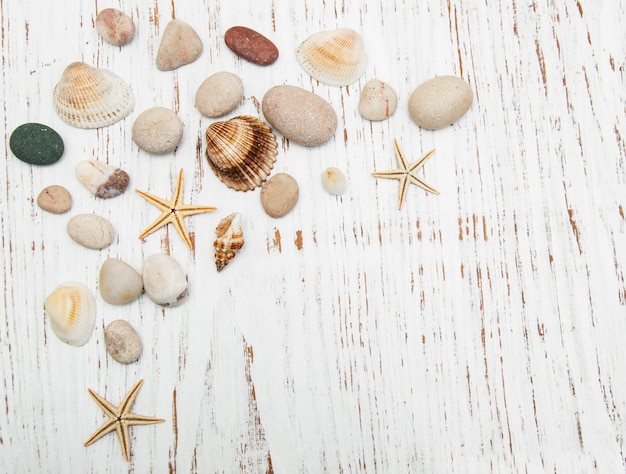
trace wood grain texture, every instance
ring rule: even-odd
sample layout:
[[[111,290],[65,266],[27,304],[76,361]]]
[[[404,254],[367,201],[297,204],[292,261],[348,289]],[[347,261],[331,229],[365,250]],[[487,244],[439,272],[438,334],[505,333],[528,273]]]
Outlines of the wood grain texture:
[[[6,472],[591,472],[623,472],[626,458],[626,355],[622,338],[626,331],[626,170],[625,119],[626,3],[622,1],[414,1],[404,0],[169,2],[139,0],[135,2],[76,2],[65,8],[54,2],[2,1],[2,118],[5,160],[0,168],[0,216],[2,280],[0,324],[0,464]],[[245,98],[233,114],[261,115],[259,102],[270,86],[296,84],[329,100],[339,116],[339,127],[331,143],[308,149],[279,138],[279,156],[273,172],[288,172],[300,183],[300,202],[289,215],[275,220],[263,213],[257,191],[239,194],[226,188],[212,173],[204,158],[204,131],[210,122],[193,108],[194,91],[208,75],[224,69],[238,74],[244,82]],[[74,130],[55,116],[51,92],[66,65],[77,59],[115,72],[133,86],[137,104],[128,119],[101,130]],[[139,269],[145,257],[163,251],[177,258],[189,276],[190,296],[182,305],[164,310],[144,296],[125,306],[109,306],[98,295],[98,269],[106,257],[118,257]],[[365,75],[350,87],[330,88],[309,78],[295,62],[294,47],[311,33],[346,25],[362,33],[370,59]],[[476,98],[468,114],[451,127],[436,131],[421,130],[408,118],[408,96],[421,82],[441,74],[456,74],[469,82]],[[98,323],[91,340],[81,348],[65,346],[51,331],[42,303],[55,286],[67,280],[82,281],[97,295]],[[166,418],[165,424],[132,428],[131,462],[126,464],[113,434],[84,449],[84,441],[103,422],[103,414],[87,394],[88,386],[115,403],[141,378],[146,379],[134,405],[136,412]],[[186,219],[197,248],[191,253],[173,229],[162,230],[141,241],[136,237],[156,216],[155,209],[134,193],[134,188],[169,197],[180,168],[185,170],[186,202],[216,206],[218,211]],[[142,110],[159,105],[174,109],[185,123],[184,141],[172,155],[150,157],[131,141],[132,121]],[[67,150],[59,163],[38,169],[16,160],[7,146],[11,131],[28,120],[49,124],[63,136]],[[161,33],[172,17],[191,23],[203,40],[204,50],[198,61],[171,72],[159,72],[154,65]],[[411,161],[434,147],[437,151],[424,167],[425,179],[442,193],[438,197],[412,187],[401,211],[397,210],[397,182],[371,178],[371,172],[394,167],[393,138]],[[74,178],[74,165],[90,157],[123,167],[131,176],[130,190],[113,200],[96,200]],[[281,52],[277,63],[265,69],[236,58],[223,42],[224,32],[233,25],[249,26],[273,40]],[[68,217],[92,211],[113,221],[119,237],[101,252],[79,248],[64,231]],[[115,318],[128,320],[141,334],[145,350],[139,362],[123,367],[105,353],[103,327]],[[246,246],[231,264],[218,275],[213,262],[214,228],[222,217],[236,210],[243,214]],[[363,120],[356,111],[361,87],[371,77],[390,83],[399,95],[399,109],[388,121],[373,123]],[[93,28],[98,9],[118,7],[133,17],[138,29],[132,43],[120,48],[103,43]],[[58,183],[70,189],[75,201],[68,215],[45,214],[34,203],[40,189]],[[348,193],[336,198],[323,192],[319,176],[327,166],[338,166],[349,178]]]

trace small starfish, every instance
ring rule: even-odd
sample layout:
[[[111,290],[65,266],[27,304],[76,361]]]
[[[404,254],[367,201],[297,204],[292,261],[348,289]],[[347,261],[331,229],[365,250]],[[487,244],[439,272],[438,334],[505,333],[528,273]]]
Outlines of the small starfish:
[[[136,396],[144,380],[139,380],[122,401],[119,406],[115,406],[88,388],[89,393],[106,414],[109,419],[85,442],[84,446],[87,447],[111,431],[116,430],[122,449],[124,457],[128,462],[130,454],[130,438],[128,428],[133,425],[144,425],[164,422],[165,420],[132,413],[130,411]]]
[[[162,213],[138,238],[142,239],[158,229],[171,223],[176,229],[190,249],[194,248],[184,222],[184,217],[216,210],[216,207],[189,205],[183,203],[183,170],[180,169],[177,184],[173,196],[168,200],[163,199],[143,191],[137,190],[135,191],[155,206],[160,209]]]
[[[438,195],[440,193],[429,185],[415,173],[423,166],[425,162],[435,151],[434,149],[427,153],[418,160],[409,164],[400,150],[397,139],[393,139],[397,158],[400,168],[393,170],[372,173],[372,176],[382,178],[397,179],[400,181],[399,198],[399,205],[398,209],[401,209],[408,185],[412,183],[428,191]]]

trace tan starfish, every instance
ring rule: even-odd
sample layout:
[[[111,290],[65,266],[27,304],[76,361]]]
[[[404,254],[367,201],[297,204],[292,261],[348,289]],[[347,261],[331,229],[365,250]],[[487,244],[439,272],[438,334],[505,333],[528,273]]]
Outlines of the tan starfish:
[[[429,185],[421,178],[417,175],[417,171],[423,166],[426,161],[435,151],[434,149],[427,153],[418,160],[412,163],[408,163],[401,151],[398,144],[397,139],[394,139],[394,144],[399,167],[398,169],[372,173],[372,176],[380,178],[398,179],[400,181],[399,198],[399,205],[398,209],[401,209],[408,185],[412,183],[427,191],[437,194],[441,194]]]
[[[122,401],[119,406],[115,406],[88,388],[89,393],[106,414],[109,419],[85,442],[84,446],[87,447],[105,435],[116,430],[122,449],[124,457],[128,462],[130,454],[130,444],[129,427],[135,425],[141,425],[161,423],[166,420],[132,413],[130,411],[136,396],[144,380],[140,380],[126,396]]]
[[[163,199],[143,191],[136,190],[137,193],[161,210],[162,214],[138,237],[142,239],[160,228],[168,224],[172,223],[190,249],[194,248],[184,222],[184,217],[216,210],[214,207],[191,205],[183,203],[183,170],[180,169],[177,184],[173,196],[168,200]]]

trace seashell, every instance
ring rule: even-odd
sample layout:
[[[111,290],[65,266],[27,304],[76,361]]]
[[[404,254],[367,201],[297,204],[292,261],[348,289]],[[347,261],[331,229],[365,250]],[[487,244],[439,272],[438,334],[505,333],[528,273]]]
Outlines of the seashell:
[[[218,178],[230,188],[239,191],[247,191],[259,186],[266,180],[274,165],[278,151],[276,138],[269,126],[257,118],[245,115],[235,117],[226,121],[215,122],[208,127],[206,131],[207,148],[206,155],[209,164]]]
[[[241,225],[241,214],[234,212],[221,220],[216,229],[216,239],[214,242],[216,268],[219,273],[235,256],[244,245],[243,231]]]
[[[142,274],[145,292],[151,300],[158,304],[165,306],[174,306],[181,302],[188,294],[188,285],[187,278],[181,265],[171,256],[164,254],[154,254],[147,258],[144,262]]]
[[[121,78],[112,72],[105,69],[96,69],[83,62],[74,62],[67,66],[54,89],[54,103],[56,112],[63,121],[72,126],[85,129],[93,129],[107,126],[113,124],[126,117],[134,109],[134,97],[130,88]]]
[[[58,338],[65,343],[75,346],[83,346],[89,339],[95,326],[95,298],[87,286],[77,282],[66,282],[55,289],[45,300],[44,308],[49,318],[52,329]]]
[[[315,34],[303,41],[298,47],[296,53],[297,60],[304,70],[315,79],[324,84],[332,86],[346,86],[355,82],[364,72],[367,65],[367,57],[360,34],[351,29],[345,28],[323,31]]]

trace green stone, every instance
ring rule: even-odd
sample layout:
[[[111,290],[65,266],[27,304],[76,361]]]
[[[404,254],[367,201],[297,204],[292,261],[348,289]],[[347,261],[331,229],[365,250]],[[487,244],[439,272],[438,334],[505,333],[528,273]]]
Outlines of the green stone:
[[[60,159],[64,151],[64,144],[60,135],[53,129],[45,125],[37,123],[25,123],[16,128],[11,135],[9,144],[11,150],[16,157],[24,162],[35,165],[48,165],[54,163]]]

